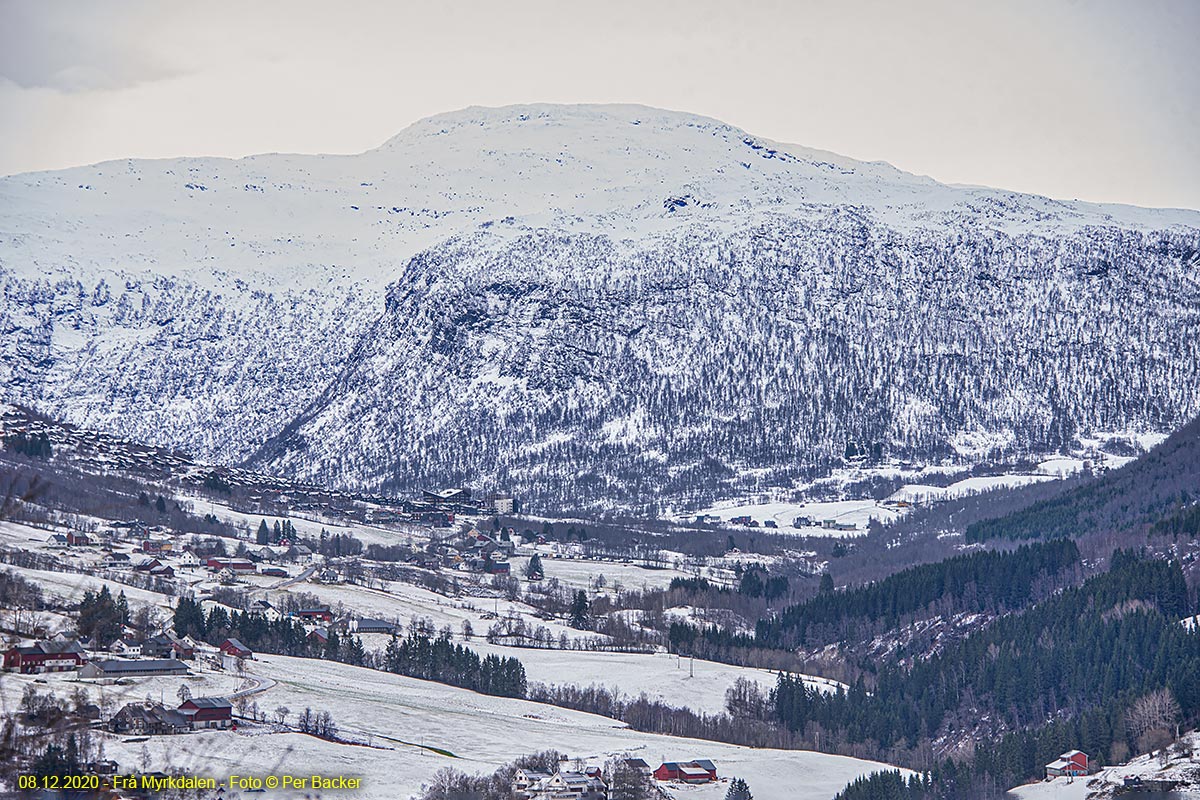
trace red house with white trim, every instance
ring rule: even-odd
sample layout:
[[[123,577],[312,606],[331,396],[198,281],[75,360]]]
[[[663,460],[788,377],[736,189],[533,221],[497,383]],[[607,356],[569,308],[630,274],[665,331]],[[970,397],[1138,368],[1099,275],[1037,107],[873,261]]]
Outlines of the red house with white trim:
[[[1078,750],[1072,750],[1060,755],[1058,760],[1046,765],[1046,778],[1051,778],[1061,776],[1083,776],[1089,774],[1089,758],[1086,753]]]

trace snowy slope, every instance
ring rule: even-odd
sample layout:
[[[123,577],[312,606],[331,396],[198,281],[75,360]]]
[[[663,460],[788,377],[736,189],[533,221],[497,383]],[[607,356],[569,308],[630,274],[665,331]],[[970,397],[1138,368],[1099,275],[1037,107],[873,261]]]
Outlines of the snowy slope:
[[[375,150],[355,156],[264,155],[240,159],[126,161],[0,179],[0,378],[9,396],[86,424],[223,461],[241,460],[345,486],[406,488],[434,480],[529,481],[533,498],[583,504],[588,494],[636,506],[666,487],[697,504],[695,484],[790,480],[789,470],[823,468],[851,442],[907,456],[943,455],[966,440],[1012,454],[1098,430],[1164,431],[1200,408],[1196,389],[1197,213],[1057,201],[978,187],[949,187],[893,168],[767,141],[707,117],[631,106],[523,106],[459,111],[418,122]],[[560,481],[580,450],[599,456],[577,472],[591,487]],[[648,486],[622,486],[622,473],[643,474]]]

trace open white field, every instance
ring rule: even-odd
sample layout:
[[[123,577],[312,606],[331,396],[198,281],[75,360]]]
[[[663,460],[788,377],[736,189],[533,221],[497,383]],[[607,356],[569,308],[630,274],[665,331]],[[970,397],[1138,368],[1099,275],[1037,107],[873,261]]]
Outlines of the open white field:
[[[428,529],[417,525],[402,530],[398,530],[340,520],[336,522],[324,518],[290,515],[286,516],[302,536],[317,538],[323,528],[330,534],[349,534],[361,540],[364,545],[374,544],[393,545],[406,542],[411,538],[428,538]],[[264,518],[269,526],[283,517],[244,513],[233,509],[226,505],[202,497],[180,494],[174,499],[192,504],[194,513],[199,514],[211,513],[221,520],[253,533]]]
[[[58,572],[33,569],[4,564],[0,568],[10,570],[39,585],[49,594],[70,601],[78,601],[87,590],[97,591],[106,586],[114,596],[123,591],[131,604],[139,604],[150,605],[162,608],[173,608],[174,598],[169,596],[133,587],[114,581],[82,574]]]
[[[599,685],[633,697],[645,693],[649,698],[675,706],[685,706],[697,712],[715,713],[723,710],[725,692],[740,677],[755,681],[765,693],[775,686],[777,676],[769,670],[741,667],[697,659],[693,661],[666,653],[640,654],[552,650],[504,647],[476,641],[468,645],[482,655],[492,654],[516,657],[523,663],[529,681],[556,684]],[[833,691],[838,684],[815,676],[806,682],[821,691]]]
[[[5,672],[0,674],[0,703],[5,711],[18,707],[25,688],[32,686],[39,692],[53,691],[59,697],[68,697],[78,689],[84,691],[93,703],[114,712],[127,702],[141,702],[149,698],[173,708],[179,704],[179,686],[186,685],[193,696],[228,696],[240,688],[245,679],[233,673],[209,669],[201,662],[187,662],[192,674],[185,676],[138,677],[126,679],[124,684],[79,680],[74,672],[27,675]]]
[[[405,624],[415,617],[430,619],[438,629],[448,624],[457,634],[464,620],[469,620],[476,633],[483,636],[498,616],[504,616],[512,612],[525,617],[528,624],[546,626],[556,638],[564,633],[570,638],[578,638],[581,632],[554,621],[542,621],[534,618],[535,610],[528,605],[503,599],[467,596],[456,598],[447,597],[417,586],[400,582],[390,582],[385,591],[352,584],[323,584],[307,582],[294,585],[294,590],[315,595],[332,607],[342,606],[360,616],[390,620],[399,620]],[[274,602],[281,592],[267,591],[267,596]]]
[[[660,569],[649,569],[637,565],[607,561],[573,558],[552,558],[543,553],[541,557],[545,579],[555,578],[565,586],[575,589],[590,589],[599,576],[604,576],[606,589],[612,590],[618,586],[625,589],[651,589],[666,588],[674,578],[694,577],[693,573],[671,567]],[[524,578],[529,558],[518,555],[512,559],[512,575]]]
[[[331,744],[300,735],[246,731],[154,738],[146,745],[152,768],[167,766],[215,775],[288,771],[303,775],[319,772],[363,776],[364,789],[344,797],[386,800],[408,797],[443,766],[470,772],[489,772],[518,755],[552,748],[599,763],[613,753],[632,752],[648,760],[712,757],[723,776],[745,776],[760,800],[828,800],[851,779],[885,765],[804,751],[757,750],[710,742],[635,732],[611,719],[518,700],[490,697],[446,686],[334,663],[269,655],[253,665],[256,672],[278,682],[257,699],[263,709],[285,704],[294,713],[308,707],[332,712],[337,723],[347,731],[395,750]],[[142,744],[126,745],[112,739],[105,745],[109,755],[124,763],[138,764]],[[726,784],[704,790],[682,790],[679,796],[701,800],[725,795]],[[456,758],[403,743],[397,740],[447,750]]]
[[[917,484],[906,485],[889,496],[889,500],[926,504],[1003,488],[1010,488],[1057,479],[1058,474],[1019,474],[966,478],[945,487]]]

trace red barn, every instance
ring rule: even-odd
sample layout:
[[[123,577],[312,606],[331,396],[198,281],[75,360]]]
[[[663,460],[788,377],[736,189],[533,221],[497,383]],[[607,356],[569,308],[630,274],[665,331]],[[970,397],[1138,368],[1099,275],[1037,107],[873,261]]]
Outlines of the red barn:
[[[327,606],[322,606],[318,607],[300,609],[294,612],[294,616],[310,621],[318,621],[329,622],[333,619],[331,609]]]
[[[30,646],[12,648],[4,653],[3,664],[4,669],[26,674],[66,671],[79,668],[87,662],[86,654],[77,642],[42,641]]]
[[[253,652],[238,640],[234,638],[228,638],[220,645],[219,650],[228,655],[238,658],[243,658],[248,659],[253,658]]]
[[[253,572],[257,569],[252,562],[244,559],[217,557],[209,557],[206,562],[206,566],[211,570],[215,571],[219,571],[227,568],[235,572]]]
[[[653,774],[656,779],[660,781],[674,780],[689,783],[707,783],[716,779],[716,767],[712,761],[704,759],[687,762],[664,762]]]
[[[218,728],[222,729],[230,727],[232,723],[232,706],[225,698],[213,697],[201,697],[188,699],[180,705],[178,710],[187,717],[192,730],[204,728]]]

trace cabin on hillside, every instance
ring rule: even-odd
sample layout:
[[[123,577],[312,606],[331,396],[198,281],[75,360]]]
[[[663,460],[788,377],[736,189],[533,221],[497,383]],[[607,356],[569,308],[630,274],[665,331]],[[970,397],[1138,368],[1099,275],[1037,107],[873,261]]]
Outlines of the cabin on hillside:
[[[1062,776],[1083,776],[1089,774],[1089,758],[1086,753],[1078,750],[1072,750],[1060,755],[1058,759],[1045,766],[1046,779]]]

